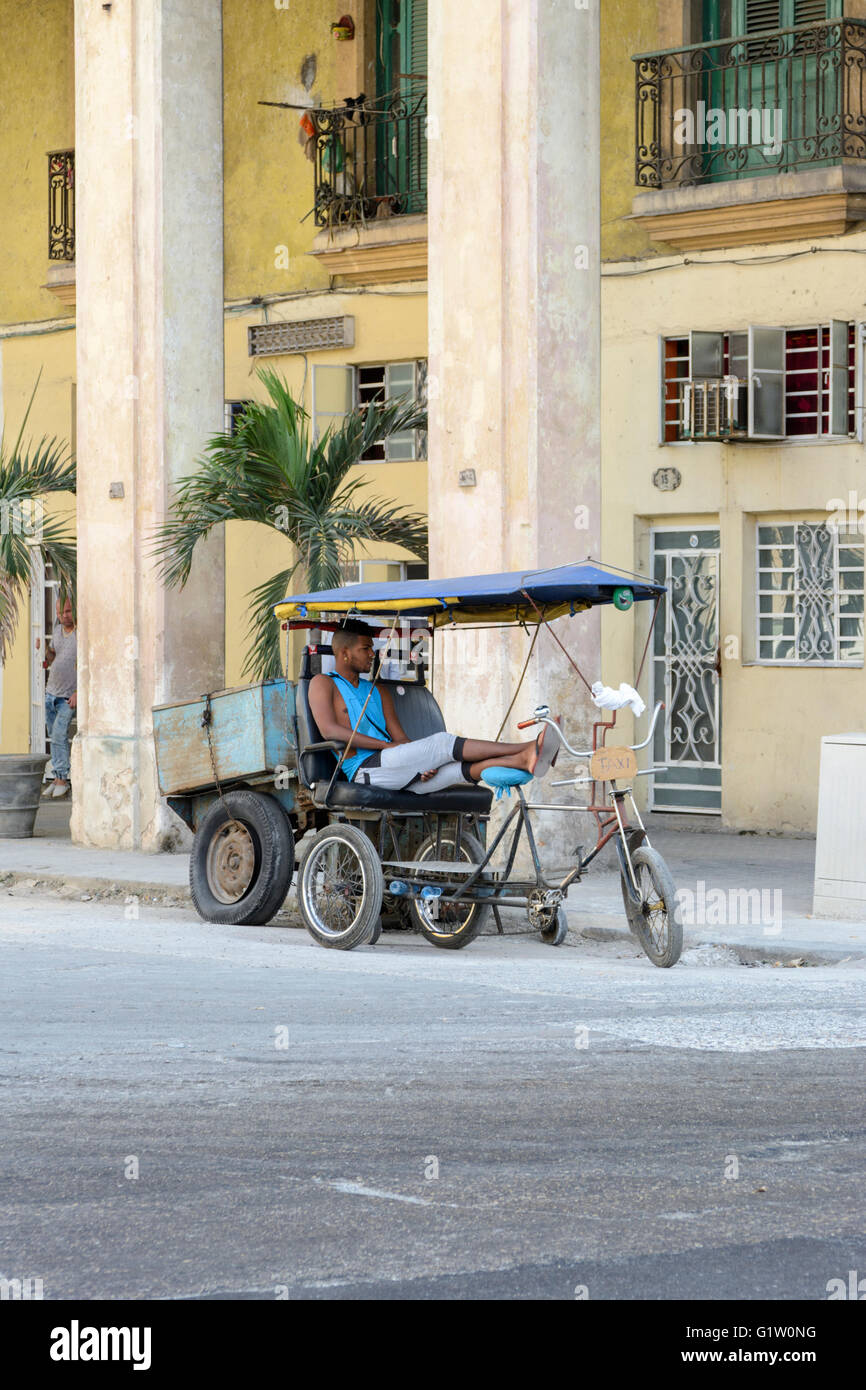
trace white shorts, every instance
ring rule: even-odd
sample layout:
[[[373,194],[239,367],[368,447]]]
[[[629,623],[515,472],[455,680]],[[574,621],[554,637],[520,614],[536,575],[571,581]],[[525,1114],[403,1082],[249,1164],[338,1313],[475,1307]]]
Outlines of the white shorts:
[[[476,785],[469,776],[468,767],[462,760],[464,739],[443,731],[424,738],[403,744],[395,744],[383,749],[359,767],[353,779],[354,783],[370,785],[393,791],[406,790],[423,795],[457,785]],[[436,768],[435,776],[424,781],[420,780],[420,774]]]

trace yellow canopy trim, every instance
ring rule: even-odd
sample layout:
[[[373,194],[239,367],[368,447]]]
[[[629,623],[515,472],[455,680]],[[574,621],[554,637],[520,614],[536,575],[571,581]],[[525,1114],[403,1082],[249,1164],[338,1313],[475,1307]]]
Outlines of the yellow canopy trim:
[[[581,612],[592,606],[588,603],[568,601],[546,607],[540,615],[530,604],[510,605],[500,608],[461,606],[460,598],[446,599],[442,601],[446,606],[431,616],[435,627],[439,628],[453,624],[480,623],[498,624],[519,621],[531,624],[555,619],[571,612]],[[431,599],[412,599],[357,603],[325,601],[320,605],[310,601],[300,605],[286,601],[274,607],[275,616],[281,620],[291,620],[324,612],[369,613],[385,616],[389,613],[417,610],[422,604],[426,606]]]

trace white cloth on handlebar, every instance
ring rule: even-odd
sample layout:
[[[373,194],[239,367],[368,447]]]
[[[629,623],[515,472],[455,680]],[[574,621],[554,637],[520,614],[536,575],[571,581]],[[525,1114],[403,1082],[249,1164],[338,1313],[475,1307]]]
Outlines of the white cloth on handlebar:
[[[599,680],[591,686],[593,702],[598,708],[616,710],[629,705],[636,716],[640,716],[646,708],[645,703],[634,688],[624,683],[620,684],[618,691],[604,685]]]

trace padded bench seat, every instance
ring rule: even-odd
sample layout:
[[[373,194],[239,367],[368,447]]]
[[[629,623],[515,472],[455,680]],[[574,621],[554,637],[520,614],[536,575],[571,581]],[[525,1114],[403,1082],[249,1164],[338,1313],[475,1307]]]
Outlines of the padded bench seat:
[[[363,784],[351,783],[342,778],[334,782],[328,802],[328,809],[378,809],[414,813],[435,812],[445,814],[468,813],[489,814],[493,792],[487,788],[468,784],[429,794],[404,791],[393,791]],[[316,805],[323,806],[328,786],[328,780],[316,784],[313,798]]]
[[[370,809],[420,814],[431,812],[446,814],[466,813],[489,814],[493,794],[490,788],[467,783],[429,794],[390,790],[348,781],[340,769],[328,799],[327,810]],[[309,649],[305,649],[304,662],[296,691],[296,713],[299,741],[299,773],[302,784],[312,790],[314,804],[323,808],[335,765],[334,752],[315,746],[323,742],[309,706]],[[424,685],[407,681],[381,681],[390,690],[401,726],[410,739],[419,739],[445,729],[444,717],[431,692]],[[324,646],[318,649],[319,654],[330,654],[330,647]]]

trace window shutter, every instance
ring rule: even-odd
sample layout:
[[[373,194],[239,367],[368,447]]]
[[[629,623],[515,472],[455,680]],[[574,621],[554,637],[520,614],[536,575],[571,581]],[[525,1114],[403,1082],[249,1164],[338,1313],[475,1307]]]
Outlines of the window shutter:
[[[723,374],[724,341],[722,332],[692,331],[689,335],[689,378],[721,378]]]
[[[785,332],[783,328],[751,325],[748,331],[748,433],[750,438],[760,439],[783,438],[785,433]]]
[[[794,0],[794,11],[792,23],[797,25],[824,20],[836,9],[836,5],[828,5],[827,0]]]
[[[314,440],[319,441],[330,426],[339,426],[347,413],[353,409],[355,397],[355,368],[348,366],[314,365],[312,375],[312,407]]]
[[[387,364],[385,371],[385,398],[390,402],[403,398],[404,404],[408,405],[416,398],[415,362]],[[387,461],[411,461],[415,456],[415,431],[409,430],[391,435],[385,443],[385,456]]]
[[[849,393],[849,331],[847,322],[831,320],[830,325],[829,390],[829,432],[833,435],[848,435]]]
[[[857,440],[862,443],[864,439],[863,413],[864,409],[864,361],[866,357],[864,353],[864,338],[866,338],[866,323],[858,322],[855,326],[855,432]]]
[[[411,79],[405,84],[408,89],[408,106],[411,113],[409,127],[409,169],[408,212],[423,212],[426,208],[427,172],[427,102],[426,98],[427,76],[427,0],[412,0],[409,10],[406,52],[407,69]]]
[[[746,0],[745,9],[745,27],[744,32],[748,34],[759,33],[784,27],[784,21],[782,16],[783,0]]]

